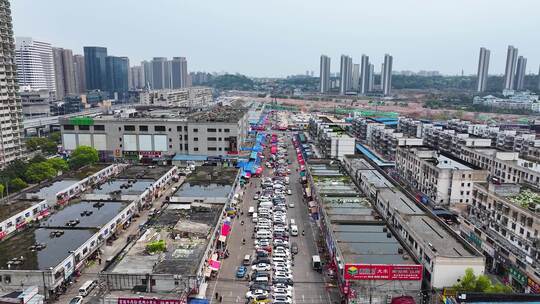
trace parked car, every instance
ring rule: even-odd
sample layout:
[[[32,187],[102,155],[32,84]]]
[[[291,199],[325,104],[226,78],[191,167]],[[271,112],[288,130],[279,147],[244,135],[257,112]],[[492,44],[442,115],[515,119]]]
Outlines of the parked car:
[[[83,298],[82,296],[79,296],[72,298],[69,303],[70,304],[82,304],[83,302]]]

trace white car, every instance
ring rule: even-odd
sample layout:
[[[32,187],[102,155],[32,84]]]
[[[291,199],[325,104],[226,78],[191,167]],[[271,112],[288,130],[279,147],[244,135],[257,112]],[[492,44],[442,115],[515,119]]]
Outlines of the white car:
[[[273,295],[277,296],[278,295],[282,295],[288,297],[292,297],[292,290],[288,290],[284,288],[274,288],[273,291]]]
[[[290,242],[279,239],[275,239],[273,242],[274,245],[284,245],[286,246],[290,244],[288,243]]]
[[[283,303],[292,304],[292,298],[288,296],[282,295],[274,295],[273,298],[273,302],[276,303]]]
[[[271,265],[264,263],[258,263],[260,264],[256,264],[251,267],[253,271],[270,271],[271,269]]]
[[[83,302],[83,298],[82,296],[79,296],[72,298],[69,303],[70,304],[82,304]]]
[[[287,189],[287,195],[292,195],[292,190],[291,189]]]
[[[255,289],[257,290],[249,291],[246,293],[246,297],[247,299],[254,298],[261,296],[266,297],[268,296],[268,292],[264,290],[260,289]]]
[[[274,271],[281,273],[283,273],[287,274],[292,275],[292,270],[288,268],[281,267],[278,267],[274,268]]]
[[[275,280],[276,279],[290,279],[292,280],[293,278],[292,274],[288,274],[284,272],[274,272],[273,276]]]
[[[294,288],[292,288],[294,287],[283,283],[277,283],[272,286],[272,290],[280,289],[281,290],[285,290],[289,292],[292,292]]]

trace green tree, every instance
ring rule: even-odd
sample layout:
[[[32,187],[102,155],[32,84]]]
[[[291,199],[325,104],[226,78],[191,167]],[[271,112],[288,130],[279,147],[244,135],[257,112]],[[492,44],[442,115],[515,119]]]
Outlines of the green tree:
[[[34,163],[29,166],[26,172],[26,176],[29,181],[34,182],[40,182],[44,180],[52,178],[56,175],[57,171],[54,169],[52,165],[47,162],[41,162],[39,163]]]
[[[459,291],[466,292],[473,292],[496,293],[507,293],[512,291],[512,287],[504,285],[500,283],[494,284],[492,282],[486,275],[482,275],[476,276],[472,268],[467,268],[464,276],[460,278],[459,282],[454,285],[453,288]]]
[[[22,179],[18,177],[13,179],[12,179],[9,184],[9,188],[12,192],[16,192],[25,188],[28,187],[28,184]]]
[[[99,158],[97,150],[89,146],[80,146],[74,150],[71,155],[69,162],[71,168],[76,169],[80,168],[84,166],[93,164],[99,161]]]
[[[48,155],[57,153],[57,148],[58,142],[50,138],[42,137],[34,137],[26,140],[26,145],[27,149],[31,151],[35,151],[39,150]]]
[[[52,158],[45,161],[48,163],[57,171],[65,172],[66,171],[69,169],[69,165],[68,165],[67,161],[61,158]]]
[[[3,196],[5,188],[6,187],[2,184],[0,184],[0,195]]]
[[[59,132],[53,132],[49,135],[49,139],[52,141],[57,142],[55,143],[60,143],[61,141],[61,133]]]

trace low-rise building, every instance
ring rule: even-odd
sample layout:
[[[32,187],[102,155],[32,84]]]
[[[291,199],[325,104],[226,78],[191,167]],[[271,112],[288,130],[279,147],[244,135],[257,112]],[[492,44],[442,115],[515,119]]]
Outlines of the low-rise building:
[[[407,295],[419,300],[423,273],[422,268],[388,228],[386,224],[372,207],[369,201],[357,188],[350,177],[341,167],[340,163],[330,160],[318,159],[308,161],[309,184],[312,191],[314,202],[310,203],[317,211],[323,239],[330,259],[324,262],[337,274],[339,287],[342,295],[352,301],[362,303],[372,301],[376,303],[383,303],[394,296]]]
[[[487,179],[488,172],[451,156],[432,150],[425,148],[398,148],[396,156],[396,168],[401,178],[409,183],[410,186],[427,196],[429,203],[435,206],[446,205],[470,204],[472,200],[472,191],[474,183],[479,182],[485,182]]]
[[[428,284],[436,289],[453,286],[463,275],[467,268],[472,268],[476,274],[484,273],[485,263],[483,255],[468,243],[449,227],[424,207],[403,192],[378,170],[370,169],[364,161],[354,156],[349,156],[344,159],[344,167],[348,170],[353,170],[356,184],[360,184],[361,189],[369,189],[366,195],[373,203],[379,215],[388,223],[388,227],[401,242],[414,259],[420,262],[424,269],[423,277]],[[376,171],[371,174],[367,171]]]
[[[148,105],[172,107],[203,108],[209,106],[209,104],[213,102],[213,96],[212,89],[208,87],[190,87],[186,88],[167,90],[157,90],[143,91],[139,93],[139,104]]]
[[[526,184],[534,188],[540,188],[540,164],[536,162],[524,159],[520,157],[518,152],[511,152],[501,151],[496,149],[464,148],[460,158],[465,161],[488,171],[490,177],[501,183],[515,183]]]
[[[47,90],[34,91],[30,90],[25,90],[20,92],[23,113],[25,118],[33,118],[46,117],[51,115],[50,92]]]
[[[223,156],[238,153],[245,140],[249,126],[247,119],[247,112],[246,108],[224,107],[215,107],[210,111],[186,113],[178,109],[156,110],[134,110],[91,118],[60,119],[63,146],[65,150],[71,151],[82,145],[92,146],[101,153],[102,158],[110,159],[125,158],[137,160],[143,157],[153,158],[168,155],[181,154],[215,156]]]
[[[460,228],[462,235],[483,252],[487,259],[487,266],[490,271],[505,276],[517,291],[536,293],[540,292],[540,238],[540,194],[537,190],[513,183],[479,183],[474,186],[473,195],[473,201],[466,220],[462,221]]]
[[[317,117],[311,117],[309,124],[309,131],[311,138],[316,139],[321,153],[325,158],[332,158],[341,159],[346,155],[351,155],[355,153],[355,139],[347,134],[345,128],[349,124],[344,122],[337,122],[325,116],[321,116]]]

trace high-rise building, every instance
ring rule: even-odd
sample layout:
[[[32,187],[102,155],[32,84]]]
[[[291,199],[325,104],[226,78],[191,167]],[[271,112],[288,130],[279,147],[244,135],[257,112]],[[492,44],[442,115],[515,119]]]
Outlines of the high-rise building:
[[[150,88],[154,89],[153,82],[153,69],[152,62],[150,61],[142,61],[141,64],[142,68],[143,68],[145,84],[144,88]]]
[[[125,98],[125,94],[129,89],[128,79],[129,67],[129,60],[127,57],[107,56],[106,59],[106,82],[107,84],[106,89],[111,95],[116,93],[118,98],[122,100]]]
[[[53,54],[52,47],[50,43],[43,42],[34,40],[29,37],[17,37],[16,42],[15,57],[17,66],[19,86],[28,86],[33,90],[48,90],[53,93],[56,89],[54,73]]]
[[[86,80],[86,87],[89,91],[93,90],[97,90],[106,91],[107,84],[106,73],[106,66],[107,48],[101,47],[84,47],[85,70]]]
[[[129,78],[130,82],[129,86],[130,90],[133,89],[143,89],[145,86],[144,71],[143,66],[133,66],[135,67],[130,67],[130,71]]]
[[[509,47],[508,45],[506,64],[505,68],[505,72],[504,89],[509,90],[513,90],[514,88],[515,80],[515,74],[517,62],[518,54],[518,49],[513,47],[511,44]]]
[[[169,88],[166,77],[167,67],[167,58],[163,57],[154,57],[151,62],[152,64],[152,89],[162,89]]]
[[[24,158],[24,145],[22,140],[23,134],[23,123],[22,125],[23,113],[21,100],[18,94],[17,73],[14,37],[13,36],[10,2],[7,0],[0,0],[0,11],[2,30],[0,33],[0,51],[2,59],[0,62],[0,69],[2,72],[0,75],[0,90],[2,93],[0,96],[0,168],[5,168],[11,161]]]
[[[538,81],[538,88],[540,91],[540,66],[539,66]]]
[[[391,91],[392,83],[392,74],[393,58],[390,54],[385,54],[383,66],[384,68],[382,72],[382,87],[383,95],[386,96],[390,95]]]
[[[321,55],[320,60],[320,93],[326,93],[329,91],[330,87],[330,72],[331,58],[325,55]]]
[[[83,55],[74,55],[73,58],[74,73],[75,83],[75,92],[81,94],[86,92],[86,83],[85,64],[85,60]]]
[[[352,80],[351,89],[354,91],[358,91],[359,87],[360,77],[360,65],[358,64],[353,64],[352,75]]]
[[[371,64],[369,66],[369,79],[368,92],[370,92],[374,90],[374,83],[375,77],[374,70],[374,66],[375,65]]]
[[[523,56],[519,56],[517,62],[516,72],[515,79],[515,89],[519,91],[523,90],[524,86],[524,82],[526,70],[527,59]]]
[[[53,48],[53,57],[55,74],[56,92],[56,96],[59,100],[63,99],[66,95],[78,93],[76,89],[75,78],[74,58],[72,51],[68,49],[58,48]]]
[[[171,64],[171,78],[172,88],[175,89],[188,87],[188,80],[187,61],[185,57],[173,57]]]
[[[351,88],[352,80],[352,58],[349,56],[345,55],[341,55],[340,70],[340,93],[341,95],[345,95]]]
[[[480,50],[478,67],[477,78],[477,92],[481,92],[480,93],[485,91],[487,87],[487,83],[489,66],[490,54],[490,50],[483,47],[481,47]]]
[[[360,87],[360,94],[364,95],[370,90],[368,89],[370,80],[369,77],[370,67],[369,60],[369,56],[363,55],[362,54],[361,61],[361,66]]]

